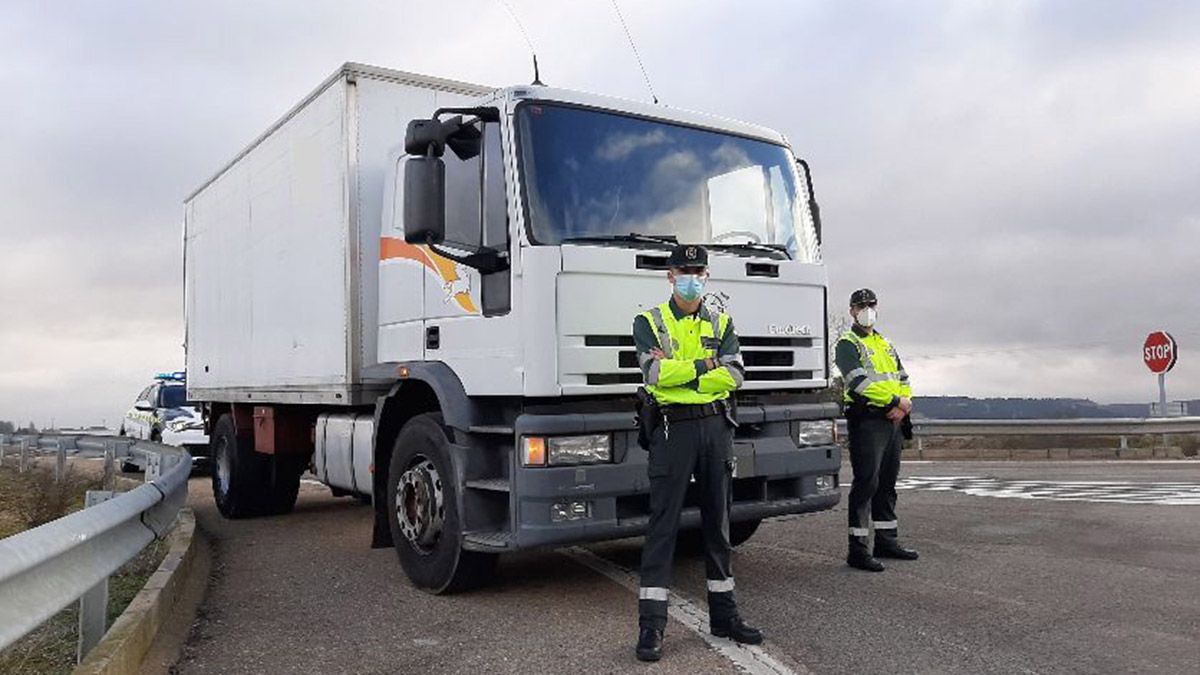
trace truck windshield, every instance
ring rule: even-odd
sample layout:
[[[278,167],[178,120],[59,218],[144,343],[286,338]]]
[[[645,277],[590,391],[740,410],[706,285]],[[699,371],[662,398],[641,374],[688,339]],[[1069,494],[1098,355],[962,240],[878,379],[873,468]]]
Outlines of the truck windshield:
[[[556,244],[571,240],[610,240],[656,245],[650,237],[733,248],[759,255],[777,249],[800,261],[818,262],[820,254],[812,218],[789,151],[780,145],[711,131],[566,106],[530,102],[517,111],[532,240],[540,244]]]

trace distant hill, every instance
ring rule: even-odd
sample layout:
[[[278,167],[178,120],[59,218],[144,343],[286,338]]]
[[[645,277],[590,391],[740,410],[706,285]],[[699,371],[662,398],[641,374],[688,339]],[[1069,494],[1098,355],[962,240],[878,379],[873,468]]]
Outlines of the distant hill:
[[[937,419],[1066,419],[1089,418],[1144,417],[1148,415],[1148,403],[1132,404],[1100,404],[1087,399],[1057,398],[980,398],[950,396],[946,397],[916,397],[914,403],[918,417]],[[1200,400],[1189,400],[1187,403],[1189,414],[1200,415]]]

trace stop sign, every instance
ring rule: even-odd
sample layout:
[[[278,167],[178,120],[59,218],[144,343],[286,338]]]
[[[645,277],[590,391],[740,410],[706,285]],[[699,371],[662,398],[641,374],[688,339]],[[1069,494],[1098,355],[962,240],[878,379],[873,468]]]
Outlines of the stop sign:
[[[1153,373],[1160,374],[1165,373],[1172,369],[1176,362],[1179,353],[1174,338],[1164,331],[1157,331],[1150,334],[1146,339],[1143,346],[1143,359],[1147,366]]]

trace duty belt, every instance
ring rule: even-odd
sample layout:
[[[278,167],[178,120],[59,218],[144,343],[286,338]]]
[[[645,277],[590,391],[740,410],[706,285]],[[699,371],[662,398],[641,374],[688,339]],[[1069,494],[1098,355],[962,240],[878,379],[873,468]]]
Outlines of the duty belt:
[[[674,404],[661,406],[661,411],[664,417],[670,422],[675,422],[696,419],[725,414],[727,410],[725,401],[714,401],[709,403],[699,404]]]
[[[845,418],[858,417],[873,417],[886,418],[889,408],[877,406],[860,402],[856,402],[845,406],[844,411]]]

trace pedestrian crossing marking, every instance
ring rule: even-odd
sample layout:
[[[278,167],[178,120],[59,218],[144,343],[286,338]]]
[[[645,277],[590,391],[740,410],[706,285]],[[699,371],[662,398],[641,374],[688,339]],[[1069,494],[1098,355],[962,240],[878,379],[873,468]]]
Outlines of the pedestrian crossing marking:
[[[895,490],[956,491],[974,496],[1102,503],[1169,505],[1200,505],[1200,484],[1173,482],[1083,481],[1046,481],[1012,480],[972,476],[924,476],[905,478],[897,481]]]

